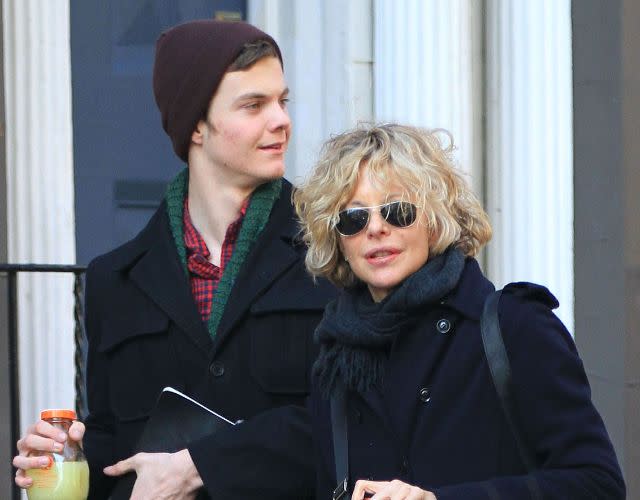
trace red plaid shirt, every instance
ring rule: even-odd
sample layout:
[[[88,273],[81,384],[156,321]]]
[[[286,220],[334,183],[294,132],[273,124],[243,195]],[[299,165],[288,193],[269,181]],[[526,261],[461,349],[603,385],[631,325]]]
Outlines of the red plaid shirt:
[[[204,240],[192,223],[189,212],[187,198],[185,198],[183,214],[184,240],[192,293],[203,321],[208,322],[211,312],[213,297],[225,267],[231,257],[248,205],[249,198],[242,204],[240,217],[228,226],[221,249],[220,268],[209,261],[210,253]]]

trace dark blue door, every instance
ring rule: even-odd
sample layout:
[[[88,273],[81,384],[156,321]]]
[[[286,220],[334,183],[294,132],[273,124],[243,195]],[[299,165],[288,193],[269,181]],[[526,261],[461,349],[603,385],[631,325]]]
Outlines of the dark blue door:
[[[151,82],[155,40],[164,29],[180,22],[197,18],[246,19],[246,1],[184,0],[71,0],[71,32],[75,189],[77,263],[86,264],[95,256],[109,250],[137,234],[162,199],[166,183],[184,166],[172,151],[170,142],[162,129],[159,114],[154,103]]]

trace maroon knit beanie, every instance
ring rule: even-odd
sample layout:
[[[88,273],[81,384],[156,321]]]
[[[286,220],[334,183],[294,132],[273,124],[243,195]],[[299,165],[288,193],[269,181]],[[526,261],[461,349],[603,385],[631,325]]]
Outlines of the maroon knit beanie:
[[[157,41],[153,77],[153,87],[156,102],[161,114],[163,127],[171,139],[175,153],[187,163],[192,133],[205,112],[227,69],[239,54],[245,44],[261,40],[265,40],[273,44],[282,63],[282,58],[279,47],[270,36],[253,26],[243,22],[230,22],[211,20],[197,20],[175,26],[161,34]]]

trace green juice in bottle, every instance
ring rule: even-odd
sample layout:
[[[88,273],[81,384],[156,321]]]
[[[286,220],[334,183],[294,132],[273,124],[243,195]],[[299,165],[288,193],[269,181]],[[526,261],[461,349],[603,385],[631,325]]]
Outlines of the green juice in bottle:
[[[28,500],[87,500],[89,485],[89,468],[83,453],[77,442],[67,439],[63,449],[60,453],[51,453],[39,452],[38,456],[49,456],[50,462],[49,467],[36,469],[28,469],[25,474],[33,479],[33,483],[27,490]],[[75,412],[71,410],[43,410],[40,417],[54,426],[67,433],[71,424],[76,418]]]

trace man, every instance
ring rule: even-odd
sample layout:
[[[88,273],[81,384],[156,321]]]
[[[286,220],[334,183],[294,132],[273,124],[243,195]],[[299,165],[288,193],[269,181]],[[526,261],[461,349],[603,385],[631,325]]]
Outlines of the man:
[[[303,404],[308,388],[309,368],[315,355],[312,334],[326,303],[336,292],[325,282],[313,283],[304,270],[304,245],[297,238],[298,231],[290,201],[291,184],[281,179],[292,126],[287,111],[288,90],[283,75],[281,54],[275,40],[251,25],[203,20],[182,24],[163,33],[157,42],[153,86],[164,129],[171,138],[175,152],[189,166],[170,183],[165,199],[142,233],[128,243],[92,261],[87,272],[86,311],[89,351],[87,385],[90,413],[84,426],[77,422],[70,431],[70,438],[83,441],[91,472],[90,498],[107,498],[117,476],[134,469],[138,475],[132,498],[193,498],[202,486],[214,498],[231,498],[234,481],[248,483],[252,478],[227,465],[221,454],[237,449],[233,459],[242,464],[242,441],[263,438],[235,433],[210,436],[174,454],[140,454],[128,458],[163,386],[173,386],[233,420],[248,419],[274,407]],[[26,456],[33,450],[52,451],[64,438],[43,422],[36,423],[18,443],[16,484],[26,488],[32,483],[23,470],[41,466],[38,458]],[[264,417],[265,448],[278,434],[278,418],[296,419],[294,406],[274,418]],[[285,456],[264,465],[263,477],[278,477],[290,463]],[[292,481],[309,482],[305,468]],[[248,486],[260,493],[260,484]]]

